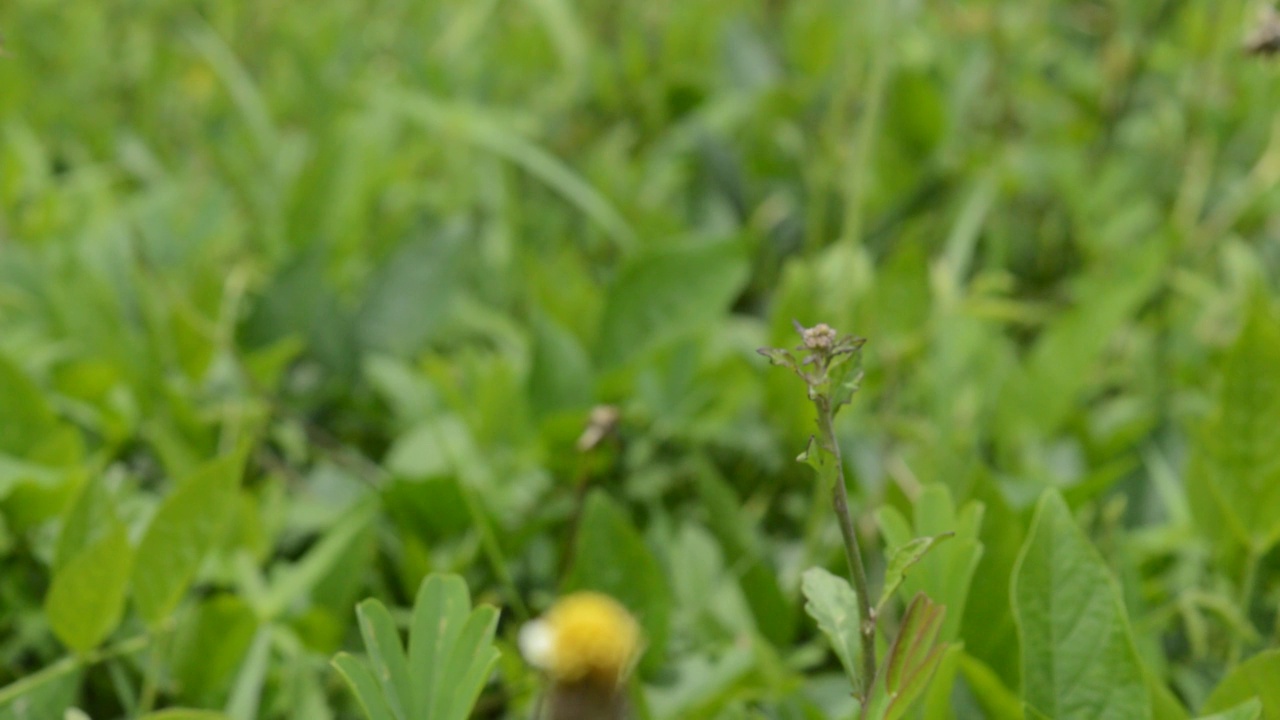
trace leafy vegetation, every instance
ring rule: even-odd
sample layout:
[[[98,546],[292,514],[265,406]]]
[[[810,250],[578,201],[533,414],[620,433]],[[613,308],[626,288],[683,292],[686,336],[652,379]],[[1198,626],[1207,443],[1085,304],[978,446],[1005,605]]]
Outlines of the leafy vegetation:
[[[14,0],[0,13],[0,719],[527,718],[545,683],[515,650],[519,627],[571,590],[605,591],[637,615],[647,643],[629,691],[638,718],[1225,718],[1279,718],[1280,615],[1280,242],[1280,128],[1274,110],[1280,66],[1240,45],[1255,32],[1258,5],[1233,1],[964,2],[473,0],[296,3],[241,0]],[[863,336],[860,389],[829,428],[816,427],[805,386],[755,353],[759,347],[795,347],[793,320]],[[849,496],[850,534],[842,535],[831,494],[839,477]],[[849,578],[848,546],[865,565],[866,583]],[[867,654],[860,605],[876,616]]]

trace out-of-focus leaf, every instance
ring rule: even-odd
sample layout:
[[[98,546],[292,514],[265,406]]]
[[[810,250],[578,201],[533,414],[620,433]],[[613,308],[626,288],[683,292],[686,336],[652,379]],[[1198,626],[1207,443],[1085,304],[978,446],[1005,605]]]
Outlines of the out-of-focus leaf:
[[[1262,717],[1263,709],[1262,702],[1256,698],[1251,698],[1229,709],[1197,718],[1196,720],[1258,720]]]
[[[67,657],[47,667],[0,688],[0,720],[24,720],[28,718],[60,718],[76,699],[84,671],[79,657]]]
[[[208,553],[219,539],[234,511],[243,458],[238,452],[208,462],[179,483],[178,487],[161,503],[139,544],[133,576],[133,592],[139,613],[149,622],[156,623],[168,616],[176,606]]]
[[[1261,705],[1262,717],[1269,718],[1280,716],[1280,683],[1276,682],[1280,675],[1280,650],[1272,649],[1257,654],[1230,670],[1210,695],[1200,712],[1207,713],[1225,712],[1230,708],[1244,716],[1245,710],[1236,706],[1256,698]]]
[[[263,624],[259,627],[239,668],[226,704],[225,711],[231,720],[254,720],[259,717],[263,691],[267,678],[271,654],[272,626]]]
[[[174,708],[170,708],[141,716],[139,720],[226,720],[227,716],[219,712],[205,710]]]
[[[960,670],[982,709],[991,720],[1023,720],[1024,714],[1022,704],[1016,693],[1004,685],[996,674],[980,660],[966,654],[960,658]]]
[[[1090,370],[1098,361],[1116,331],[1127,322],[1131,313],[1154,290],[1163,266],[1163,249],[1157,242],[1143,245],[1121,261],[1104,265],[1092,274],[1081,277],[1078,284],[1079,304],[1060,315],[1042,333],[1023,365],[1017,370],[1001,393],[997,419],[1002,431],[999,436],[1011,440],[1050,432],[1059,427],[1075,406],[1080,393],[1089,386],[1092,377]]]
[[[56,418],[46,397],[35,383],[13,362],[0,354],[0,407],[4,408],[4,412],[0,412],[0,454],[8,454],[17,457],[27,457],[31,449],[41,443],[56,424]]]
[[[245,658],[259,625],[258,619],[250,606],[239,597],[228,593],[205,598],[180,617],[173,639],[171,669],[174,679],[182,689],[183,697],[191,704],[208,706],[216,703],[226,696],[237,669]]]
[[[739,244],[735,242],[722,242],[647,253],[637,257],[622,269],[608,291],[595,355],[600,365],[607,368],[615,367],[672,337],[705,326],[721,315],[741,289],[748,277],[748,267]]]
[[[112,532],[119,523],[116,513],[114,500],[99,477],[95,475],[85,482],[79,494],[64,517],[62,530],[59,535],[54,558],[54,570],[62,567],[89,546],[106,534]]]
[[[670,592],[665,578],[654,556],[632,525],[624,510],[600,490],[591,492],[586,501],[575,545],[573,561],[562,591],[596,590],[614,597],[636,614],[645,633],[649,651],[645,658],[661,658],[666,648],[670,609]],[[643,664],[657,660],[643,660]]]
[[[123,615],[125,597],[134,560],[134,551],[128,541],[126,529],[121,522],[111,522],[105,534],[82,549],[63,565],[54,576],[45,600],[45,612],[54,631],[67,646],[79,651],[87,651],[97,646],[117,627]]]
[[[708,513],[708,526],[717,537],[724,548],[728,563],[739,570],[743,593],[755,617],[756,625],[765,636],[780,647],[789,643],[796,627],[792,603],[781,589],[776,569],[769,563],[763,547],[732,488],[715,472],[709,469],[697,474],[697,488]]]
[[[456,575],[429,575],[420,586],[413,610],[407,657],[395,625],[385,607],[373,598],[360,603],[357,613],[368,656],[365,660],[341,652],[332,662],[348,682],[369,720],[466,720],[471,714],[477,698],[500,655],[493,643],[498,617],[497,609],[485,606],[472,609],[465,582]]]
[[[255,608],[262,618],[275,618],[324,579],[353,543],[374,519],[376,506],[371,500],[355,507],[339,523],[335,525],[298,561],[285,567],[279,568],[265,594],[257,602]]]
[[[357,324],[359,339],[363,347],[398,357],[407,357],[420,350],[440,329],[454,306],[452,299],[462,279],[458,271],[459,254],[457,241],[447,236],[438,236],[404,244],[389,256],[370,281],[368,293],[358,315]]]
[[[1280,456],[1274,449],[1280,446],[1280,376],[1274,369],[1280,366],[1280,324],[1265,298],[1255,299],[1244,326],[1221,366],[1221,382],[1212,414],[1196,434],[1194,455],[1188,479],[1190,496],[1203,500],[1192,504],[1194,517],[1210,532],[1224,523],[1241,544],[1263,553],[1280,539]]]
[[[529,376],[529,392],[532,407],[541,415],[562,411],[583,408],[590,405],[592,397],[593,378],[589,355],[575,336],[549,318],[535,318],[533,356]]]

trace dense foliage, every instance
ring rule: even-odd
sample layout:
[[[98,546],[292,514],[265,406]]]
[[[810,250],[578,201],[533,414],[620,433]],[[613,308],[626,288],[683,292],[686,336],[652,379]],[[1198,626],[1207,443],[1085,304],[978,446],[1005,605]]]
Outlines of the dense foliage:
[[[920,592],[947,608],[924,616],[946,650],[913,713],[925,718],[1105,718],[1280,717],[1280,314],[1279,65],[1241,49],[1258,7],[1235,0],[1191,1],[499,0],[10,0],[0,6],[0,680],[0,719],[119,718],[184,706],[219,712],[157,717],[356,718],[362,710],[339,670],[360,674],[366,647],[419,623],[414,598],[456,598],[449,617],[495,631],[500,657],[487,684],[467,674],[458,697],[480,687],[474,718],[528,717],[542,681],[514,649],[518,629],[563,593],[589,587],[616,596],[639,617],[647,641],[632,697],[641,718],[850,718],[857,638],[828,478],[793,460],[816,430],[804,385],[755,353],[760,346],[794,347],[793,319],[864,336],[862,386],[834,427],[873,592],[895,571],[902,585],[883,602],[887,634]],[[887,560],[914,538],[948,534],[910,567]]]

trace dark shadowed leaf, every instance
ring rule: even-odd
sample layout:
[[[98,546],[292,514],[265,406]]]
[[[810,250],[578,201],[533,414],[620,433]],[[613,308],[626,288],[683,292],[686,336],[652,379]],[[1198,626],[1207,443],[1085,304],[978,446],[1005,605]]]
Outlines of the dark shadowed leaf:
[[[735,242],[721,242],[649,253],[638,257],[623,268],[608,292],[595,356],[602,367],[616,367],[666,339],[706,325],[722,314],[741,289],[748,276],[748,267],[739,244]]]

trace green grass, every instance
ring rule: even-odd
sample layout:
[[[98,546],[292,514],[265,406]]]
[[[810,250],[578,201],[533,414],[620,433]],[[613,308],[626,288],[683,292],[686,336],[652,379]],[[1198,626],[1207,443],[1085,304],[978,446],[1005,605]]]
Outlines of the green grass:
[[[357,705],[328,659],[361,647],[355,604],[376,596],[403,627],[421,580],[431,572],[462,574],[477,601],[501,606],[498,671],[481,695],[477,717],[527,717],[540,684],[513,647],[519,626],[569,588],[605,587],[639,611],[649,639],[636,697],[646,719],[849,717],[849,681],[804,608],[800,575],[814,564],[841,571],[843,546],[821,482],[794,458],[815,428],[802,385],[755,354],[759,346],[794,346],[793,319],[866,336],[863,387],[835,427],[875,593],[886,563],[885,517],[899,535],[979,522],[976,536],[940,545],[939,559],[981,549],[971,584],[927,559],[905,585],[964,610],[943,629],[960,643],[914,712],[925,718],[1004,717],[1070,700],[1024,672],[1064,649],[1029,608],[1061,581],[1057,543],[1116,592],[1089,592],[1129,637],[1113,637],[1115,678],[1140,670],[1150,691],[1124,697],[1160,719],[1225,709],[1255,693],[1280,637],[1278,333],[1280,65],[1240,50],[1258,7],[1246,2],[944,2],[511,0],[360,1],[15,0],[0,6],[0,638],[0,718],[59,718],[73,704],[99,720],[182,706],[221,710],[230,718],[357,718]],[[620,408],[618,431],[585,453],[574,446],[598,403]],[[1280,717],[1280,698],[1262,697],[1266,717]],[[1064,525],[1058,494],[1085,536]],[[889,632],[906,605],[891,602]]]

